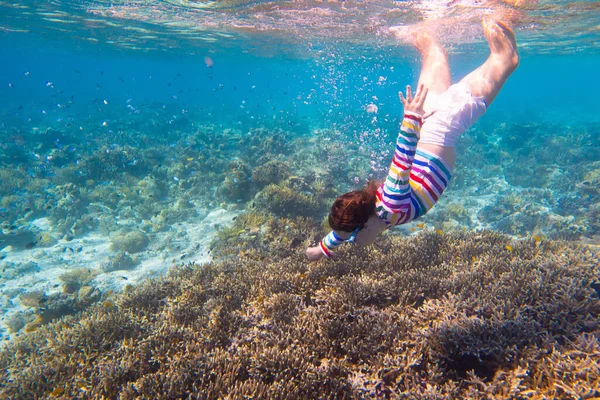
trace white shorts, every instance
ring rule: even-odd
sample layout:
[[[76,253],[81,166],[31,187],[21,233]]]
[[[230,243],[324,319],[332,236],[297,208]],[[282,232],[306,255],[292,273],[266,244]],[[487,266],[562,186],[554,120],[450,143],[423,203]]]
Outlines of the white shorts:
[[[486,112],[487,107],[486,103],[482,97],[473,97],[468,87],[465,84],[459,83],[449,87],[447,91],[439,95],[432,94],[428,95],[425,107],[426,111],[433,110],[437,111],[424,121],[420,134],[420,142],[452,147],[456,145],[456,141],[460,138],[461,134],[473,124]]]

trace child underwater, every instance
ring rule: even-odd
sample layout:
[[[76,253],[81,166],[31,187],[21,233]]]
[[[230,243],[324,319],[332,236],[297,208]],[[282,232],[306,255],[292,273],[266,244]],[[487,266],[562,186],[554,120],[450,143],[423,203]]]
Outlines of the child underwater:
[[[332,257],[334,249],[344,242],[351,242],[361,245],[371,244],[379,234],[389,228],[415,220],[428,212],[436,203],[449,183],[456,158],[455,145],[460,136],[486,112],[508,78],[518,68],[519,58],[514,32],[503,22],[485,17],[482,22],[484,33],[490,49],[490,55],[486,61],[456,84],[452,85],[447,53],[433,34],[426,30],[416,31],[411,40],[423,59],[417,92],[413,95],[410,85],[406,89],[406,97],[400,91],[399,96],[404,108],[404,115],[389,172],[385,182],[370,182],[365,188],[345,193],[336,199],[331,209],[328,219],[332,231],[316,246],[306,249],[307,258],[312,261]]]

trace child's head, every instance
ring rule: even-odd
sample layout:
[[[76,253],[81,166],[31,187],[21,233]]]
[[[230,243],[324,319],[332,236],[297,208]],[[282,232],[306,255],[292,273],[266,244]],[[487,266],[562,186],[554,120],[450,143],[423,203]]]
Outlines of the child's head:
[[[365,188],[346,193],[338,197],[333,204],[328,219],[330,227],[335,231],[352,232],[357,228],[362,229],[371,215],[374,213],[376,198],[376,193],[380,183],[371,180]]]

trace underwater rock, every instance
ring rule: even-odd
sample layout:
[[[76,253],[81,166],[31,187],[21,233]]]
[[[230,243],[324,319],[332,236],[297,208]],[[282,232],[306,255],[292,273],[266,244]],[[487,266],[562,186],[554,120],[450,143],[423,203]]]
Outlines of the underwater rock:
[[[111,250],[116,251],[120,251],[132,254],[142,251],[147,247],[149,243],[149,239],[147,235],[139,230],[137,230],[122,234],[116,235],[111,238]]]
[[[135,266],[136,262],[130,255],[125,252],[121,252],[115,255],[107,257],[107,259],[101,263],[100,268],[105,273],[114,271],[119,270],[124,270],[129,269]]]

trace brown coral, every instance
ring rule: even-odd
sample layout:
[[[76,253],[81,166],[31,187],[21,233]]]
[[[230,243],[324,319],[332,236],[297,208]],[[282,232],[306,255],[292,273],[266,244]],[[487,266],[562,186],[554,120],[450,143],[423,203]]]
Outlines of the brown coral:
[[[597,254],[591,249],[564,242],[525,240],[513,242],[509,237],[490,232],[440,234],[425,232],[414,239],[383,235],[373,247],[340,250],[336,259],[312,264],[306,262],[301,248],[285,253],[270,253],[267,246],[237,260],[229,258],[202,266],[186,265],[176,268],[165,278],[150,281],[119,296],[109,308],[100,304],[77,316],[64,318],[16,339],[0,352],[0,398],[34,398],[56,393],[66,397],[101,398],[356,398],[379,397],[426,398],[526,398],[534,393],[546,398],[590,398],[599,396],[600,329],[597,322],[600,311]],[[285,229],[271,232],[285,237]]]

